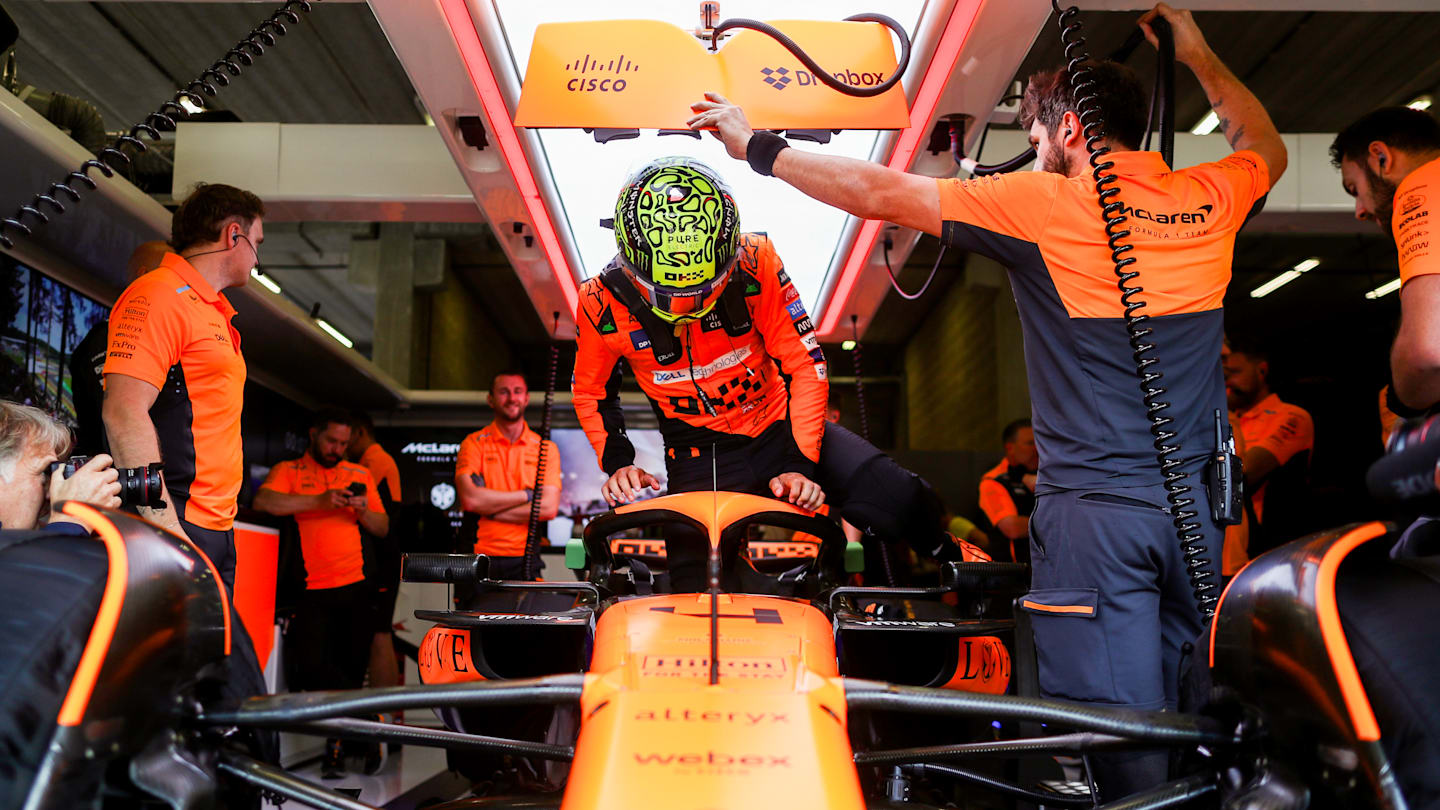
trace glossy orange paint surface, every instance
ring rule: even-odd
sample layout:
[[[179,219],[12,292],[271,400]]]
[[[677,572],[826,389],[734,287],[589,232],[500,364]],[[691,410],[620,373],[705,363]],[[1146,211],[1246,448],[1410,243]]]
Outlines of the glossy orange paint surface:
[[[597,622],[595,655],[582,699],[582,726],[562,807],[566,810],[631,810],[639,805],[700,810],[719,808],[863,808],[863,802],[846,731],[844,694],[839,682],[831,626],[822,613],[803,601],[758,596],[724,595],[719,596],[719,685],[710,686],[710,597],[702,593],[628,599],[609,608]]]

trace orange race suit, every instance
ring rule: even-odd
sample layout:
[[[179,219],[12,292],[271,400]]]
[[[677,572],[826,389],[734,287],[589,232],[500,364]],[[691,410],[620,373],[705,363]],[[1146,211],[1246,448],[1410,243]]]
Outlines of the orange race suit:
[[[572,392],[577,416],[607,475],[634,463],[635,451],[626,434],[619,399],[620,374],[616,362],[625,358],[654,409],[667,450],[667,468],[675,461],[696,457],[713,446],[719,452],[742,447],[783,421],[788,424],[784,459],[778,472],[797,472],[813,479],[815,463],[819,460],[828,390],[827,367],[812,323],[771,242],[764,234],[741,234],[734,274],[716,306],[701,320],[673,327],[648,312],[616,261],[582,286],[577,314],[578,348]]]
[[[811,321],[771,242],[763,234],[743,234],[737,257],[738,266],[714,310],[698,322],[672,327],[651,314],[616,263],[583,285],[576,320],[579,332],[572,398],[579,418],[605,472],[611,474],[634,463],[635,451],[627,436],[619,399],[619,359],[627,360],[657,415],[666,447],[667,487],[671,493],[711,488],[768,495],[771,476],[797,471],[818,483],[839,515],[868,535],[891,541],[905,540],[930,557],[962,559],[962,549],[941,526],[942,505],[929,485],[859,436],[823,418],[828,392],[827,366]]]

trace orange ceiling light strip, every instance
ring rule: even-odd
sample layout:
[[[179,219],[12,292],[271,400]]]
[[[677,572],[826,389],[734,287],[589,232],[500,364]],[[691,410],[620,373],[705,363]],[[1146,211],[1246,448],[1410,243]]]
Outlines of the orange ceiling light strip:
[[[891,157],[886,164],[889,168],[906,171],[935,112],[946,84],[950,77],[984,0],[957,0],[924,76],[911,111],[910,126],[901,132]],[[861,227],[825,309],[819,330],[822,334],[834,332],[856,282],[876,243],[883,223],[877,220],[865,220]]]
[[[438,0],[482,104],[483,108],[503,157],[516,183],[541,245],[571,313],[578,307],[578,289],[565,256],[552,220],[542,198],[532,170],[511,120],[510,113],[468,8],[467,0]]]
[[[96,618],[57,719],[58,726],[76,727],[83,719],[115,631],[123,604],[129,575],[127,550],[119,530],[107,517],[91,506],[70,500],[62,506],[64,513],[80,519],[99,536],[106,548],[109,563],[107,577]]]

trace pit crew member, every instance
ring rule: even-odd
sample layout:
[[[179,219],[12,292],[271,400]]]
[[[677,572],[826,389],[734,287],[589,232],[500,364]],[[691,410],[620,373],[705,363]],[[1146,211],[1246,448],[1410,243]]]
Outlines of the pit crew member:
[[[1030,522],[1033,589],[1024,604],[1033,614],[1042,691],[1051,696],[1142,709],[1175,706],[1181,646],[1197,638],[1203,625],[1185,566],[1137,378],[1075,96],[1065,69],[1032,75],[1021,107],[1040,170],[960,181],[907,174],[870,162],[791,149],[777,135],[752,133],[741,109],[712,94],[694,104],[693,129],[714,128],[731,156],[861,218],[886,220],[942,238],[942,244],[991,257],[1008,267],[1022,322],[1039,463],[1037,504]],[[1164,16],[1173,30],[1176,58],[1192,70],[1221,120],[1221,129],[1236,152],[1223,160],[1174,172],[1157,154],[1135,151],[1146,129],[1147,96],[1133,72],[1111,62],[1092,63],[1092,91],[1102,112],[1120,198],[1128,207],[1129,241],[1144,290],[1149,338],[1162,367],[1180,468],[1189,474],[1198,534],[1216,584],[1223,528],[1213,522],[1201,482],[1204,459],[1215,450],[1214,419],[1226,407],[1218,359],[1223,331],[1222,300],[1230,275],[1235,234],[1286,167],[1285,145],[1260,103],[1211,51],[1189,13],[1161,4],[1139,19],[1153,45],[1150,21]],[[1165,781],[1166,756],[1141,752],[1095,757],[1101,800],[1113,800]]]

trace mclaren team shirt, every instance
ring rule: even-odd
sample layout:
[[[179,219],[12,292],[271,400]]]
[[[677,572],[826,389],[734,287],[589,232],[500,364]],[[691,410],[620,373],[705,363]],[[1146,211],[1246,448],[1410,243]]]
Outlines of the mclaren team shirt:
[[[991,257],[1007,266],[1022,323],[1035,437],[1040,460],[1037,494],[1058,490],[1143,486],[1162,483],[1100,211],[1090,174],[1071,179],[1049,172],[1028,172],[966,180],[938,179],[943,244]],[[1214,413],[1227,411],[1219,356],[1223,337],[1222,300],[1230,277],[1235,235],[1269,187],[1267,166],[1256,152],[1240,151],[1220,161],[1173,172],[1154,152],[1111,152],[1133,250],[1145,307],[1166,400],[1186,470],[1198,472],[1206,455],[1214,450]]]
[[[103,374],[122,374],[154,385],[160,391],[150,413],[158,438],[167,488],[178,497],[188,498],[184,519],[203,528],[218,531],[231,530],[243,474],[241,420],[246,369],[240,346],[240,336],[231,323],[236,311],[183,257],[167,252],[159,267],[137,279],[124,291],[112,309],[108,330],[109,342]]]
[[[294,515],[299,530],[307,590],[317,590],[341,587],[364,580],[364,556],[357,511],[350,507],[304,510]],[[272,468],[262,487],[282,494],[299,495],[319,495],[332,490],[347,490],[354,482],[364,486],[367,511],[384,514],[385,510],[370,472],[361,465],[344,461],[328,468],[320,465],[309,452],[299,458],[280,462]]]
[[[1425,164],[1410,173],[1397,189],[1393,204],[1392,227],[1398,254],[1400,274],[1403,284],[1420,275],[1440,274],[1440,243],[1434,221],[1434,212],[1440,204],[1440,158]]]

